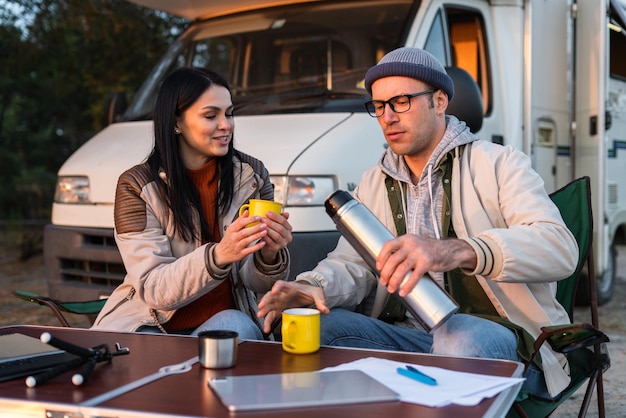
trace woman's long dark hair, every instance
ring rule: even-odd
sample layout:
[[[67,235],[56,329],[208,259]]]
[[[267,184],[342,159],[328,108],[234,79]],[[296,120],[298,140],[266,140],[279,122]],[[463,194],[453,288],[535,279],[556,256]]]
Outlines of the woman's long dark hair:
[[[192,67],[183,67],[174,71],[164,80],[157,97],[153,113],[155,141],[154,147],[147,161],[154,178],[174,216],[174,226],[177,233],[186,241],[193,239],[215,240],[220,237],[213,237],[202,210],[199,195],[185,167],[179,152],[179,135],[174,134],[177,120],[208,88],[215,84],[224,87],[230,91],[227,81],[219,74],[208,69]],[[219,175],[218,204],[219,214],[224,214],[230,207],[234,192],[234,169],[233,156],[236,152],[232,141],[230,141],[226,155],[217,158],[217,167]],[[197,232],[193,226],[192,207],[201,217],[201,237],[197,236]]]

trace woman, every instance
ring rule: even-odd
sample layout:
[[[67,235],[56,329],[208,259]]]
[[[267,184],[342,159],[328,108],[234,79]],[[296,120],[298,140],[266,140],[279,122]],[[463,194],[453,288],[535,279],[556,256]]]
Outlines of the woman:
[[[155,145],[147,161],[128,170],[119,177],[115,201],[115,238],[127,271],[124,282],[114,291],[95,321],[93,328],[109,330],[193,334],[209,329],[229,329],[238,332],[241,339],[263,339],[262,326],[256,316],[256,294],[267,292],[277,280],[285,280],[289,273],[289,254],[285,246],[292,240],[288,214],[278,215],[268,212],[267,218],[244,215],[238,218],[238,208],[252,198],[273,200],[273,189],[268,172],[261,162],[234,149],[233,142],[234,119],[231,92],[225,79],[213,71],[197,68],[180,68],[164,79],[155,104],[154,117]],[[260,220],[258,225],[245,227]]]

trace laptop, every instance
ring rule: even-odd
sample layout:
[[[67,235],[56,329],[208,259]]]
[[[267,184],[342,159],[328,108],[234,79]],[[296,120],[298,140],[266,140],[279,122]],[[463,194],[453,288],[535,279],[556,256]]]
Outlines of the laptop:
[[[74,356],[64,351],[43,343],[39,339],[19,333],[12,333],[10,334],[0,335],[0,381],[4,381],[34,374],[74,358]]]
[[[287,408],[325,406],[346,404],[399,401],[398,394],[360,370],[344,370],[343,371],[307,372],[218,377],[209,379],[208,384],[228,410],[232,412]]]

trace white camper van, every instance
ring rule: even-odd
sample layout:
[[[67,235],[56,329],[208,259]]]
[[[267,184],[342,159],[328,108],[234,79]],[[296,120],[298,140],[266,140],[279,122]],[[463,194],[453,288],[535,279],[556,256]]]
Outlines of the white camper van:
[[[191,19],[192,23],[156,66],[123,114],[116,118],[116,105],[110,107],[112,123],[77,150],[60,169],[51,222],[46,229],[44,254],[51,296],[89,298],[108,294],[123,278],[125,271],[113,238],[113,204],[117,178],[125,169],[146,159],[152,145],[151,109],[160,81],[173,69],[183,65],[206,66],[226,75],[233,89],[236,111],[235,147],[262,160],[270,171],[278,199],[284,203],[294,229],[292,276],[315,265],[335,244],[339,234],[322,206],[327,196],[336,189],[353,190],[365,169],[376,163],[386,144],[375,119],[368,116],[362,103],[369,99],[362,85],[365,71],[390,50],[402,45],[426,48],[449,67],[461,67],[473,77],[482,95],[482,126],[477,134],[485,140],[512,145],[529,153],[549,192],[582,175],[590,175],[593,184],[596,264],[601,302],[610,299],[615,278],[615,246],[625,242],[626,204],[626,49],[624,0],[401,0],[255,1],[251,0],[209,1],[130,0],[139,4]]]

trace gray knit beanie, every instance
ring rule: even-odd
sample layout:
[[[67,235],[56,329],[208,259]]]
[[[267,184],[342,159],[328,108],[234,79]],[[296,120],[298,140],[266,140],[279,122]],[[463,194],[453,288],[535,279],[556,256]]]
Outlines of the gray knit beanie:
[[[365,88],[371,96],[371,86],[377,80],[384,77],[393,76],[404,76],[413,78],[424,82],[447,93],[450,102],[454,94],[454,86],[453,82],[438,59],[430,53],[422,49],[406,47],[402,47],[394,50],[388,53],[375,65],[366,72],[365,79]]]

